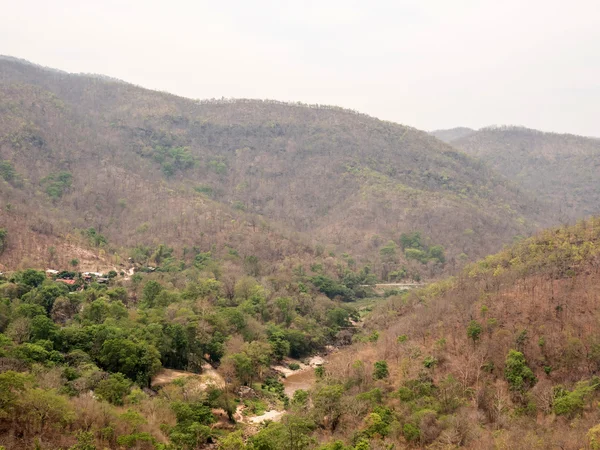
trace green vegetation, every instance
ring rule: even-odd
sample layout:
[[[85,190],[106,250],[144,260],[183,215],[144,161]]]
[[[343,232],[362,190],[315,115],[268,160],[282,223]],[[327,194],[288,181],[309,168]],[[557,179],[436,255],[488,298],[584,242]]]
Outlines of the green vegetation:
[[[4,228],[0,228],[0,255],[3,253],[6,248],[8,236],[8,231]]]
[[[102,284],[84,280],[80,273],[64,271],[55,276],[74,280],[73,286],[55,281],[43,272],[32,269],[12,273],[0,286],[0,356],[23,373],[9,371],[0,375],[0,426],[26,429],[24,440],[32,442],[39,435],[52,436],[56,428],[68,425],[73,445],[122,446],[157,446],[161,435],[167,436],[173,449],[192,449],[225,436],[211,428],[216,419],[211,410],[221,407],[232,421],[237,401],[244,405],[246,415],[259,415],[274,407],[308,409],[308,392],[289,399],[280,380],[274,376],[270,366],[288,356],[305,357],[337,342],[339,333],[354,333],[350,318],[358,316],[351,306],[332,301],[317,290],[299,292],[289,291],[282,281],[264,286],[251,276],[240,277],[227,291],[226,280],[210,279],[204,271],[207,264],[220,271],[224,261],[189,254],[178,271],[163,271],[163,265],[174,265],[174,251],[159,244],[156,248],[136,249],[160,264],[153,272],[139,272],[127,283],[114,270],[107,275],[109,282]],[[209,362],[219,367],[228,378],[227,391],[222,387],[198,388],[193,378],[178,380],[162,388],[153,387],[152,381],[163,367],[201,373]],[[263,430],[251,442],[289,443],[288,431],[308,433],[316,428],[311,418],[291,415],[275,427]],[[103,422],[76,415],[83,402],[90,402],[105,410],[108,418]],[[242,400],[233,395],[241,385],[252,386],[257,396]],[[303,448],[316,442],[309,436],[301,435],[293,441]],[[148,413],[155,410],[164,421],[150,428]],[[95,245],[99,235],[93,228],[83,232]],[[147,395],[149,387],[158,392],[154,398]],[[292,362],[288,367],[297,371],[301,365]],[[47,373],[52,373],[52,382],[44,381]],[[44,414],[43,420],[33,418],[37,414]],[[86,420],[94,424],[91,432]],[[241,269],[246,263],[238,259]],[[320,366],[321,378],[326,374]],[[279,293],[273,286],[281,285]]]
[[[16,170],[12,162],[4,160],[0,160],[0,176],[7,182],[13,186],[18,187],[22,187],[22,178],[20,174]]]
[[[62,172],[53,173],[41,180],[41,183],[44,188],[47,195],[53,199],[56,200],[62,197],[67,190],[72,186],[73,177],[71,173],[64,171],[60,171]]]
[[[381,379],[386,378],[389,376],[389,372],[388,365],[386,361],[377,361],[374,365],[374,370],[373,377],[376,379]]]
[[[420,232],[413,232],[411,233],[403,233],[400,238],[400,242],[406,258],[416,260],[424,264],[430,261],[433,261],[440,264],[444,264],[447,261],[444,253],[444,248],[440,245],[434,245],[430,247],[424,244]]]
[[[522,393],[532,387],[537,381],[535,376],[532,371],[527,365],[526,361],[523,354],[515,350],[510,350],[506,359],[505,377],[509,384],[511,390]]]
[[[190,151],[189,148],[180,146],[171,146],[155,145],[154,147],[146,148],[141,152],[142,156],[150,159],[159,164],[163,175],[168,178],[174,176],[176,173],[185,171],[191,169],[197,164],[197,160]]]

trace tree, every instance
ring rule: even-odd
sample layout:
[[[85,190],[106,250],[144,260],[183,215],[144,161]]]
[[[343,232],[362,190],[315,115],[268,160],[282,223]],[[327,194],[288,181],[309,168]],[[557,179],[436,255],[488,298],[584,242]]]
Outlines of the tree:
[[[421,241],[421,233],[417,231],[414,232],[402,233],[400,237],[400,241],[403,251],[410,248],[417,249],[422,249],[423,245]]]
[[[246,446],[243,439],[243,432],[241,430],[230,433],[218,441],[218,450],[245,450]]]
[[[330,385],[325,385],[317,386],[316,390],[313,396],[314,411],[315,417],[323,420],[326,416],[328,419],[328,424],[331,430],[335,430],[340,417],[342,413],[342,406],[340,401],[344,392],[344,387],[339,384],[334,384]]]
[[[35,388],[25,390],[19,399],[18,404],[19,415],[30,424],[31,428],[36,430],[41,436],[48,425],[52,424],[59,425],[65,425],[73,419],[74,415],[67,400],[63,397],[51,390],[47,391],[39,388]]]
[[[8,231],[4,228],[0,228],[0,255],[5,251],[7,244]]]
[[[81,318],[96,324],[102,324],[109,315],[109,305],[103,297],[92,302],[85,307],[81,314]]]
[[[429,248],[429,258],[437,260],[438,262],[442,264],[446,262],[446,258],[444,252],[444,248],[440,245],[434,245]]]
[[[374,363],[374,367],[373,378],[377,380],[381,379],[386,378],[389,376],[389,371],[387,362],[385,360],[381,360]]]
[[[161,359],[163,366],[176,369],[186,369],[188,364],[188,356],[190,348],[187,332],[183,326],[179,324],[169,324],[163,327],[163,332],[162,341],[160,345]]]
[[[110,375],[107,379],[100,381],[100,382],[95,390],[95,394],[102,399],[114,405],[123,405],[123,399],[129,392],[131,383],[122,373],[116,373]]]
[[[290,351],[290,343],[285,339],[285,335],[282,331],[278,330],[271,333],[269,337],[269,341],[271,344],[271,349],[273,357],[278,361],[281,361],[285,357],[289,355]]]
[[[93,442],[95,442],[94,433],[90,431],[81,431],[76,434],[77,442],[74,446],[70,447],[69,450],[95,450],[97,449]]]
[[[154,280],[150,280],[144,285],[143,292],[143,301],[145,306],[150,307],[154,307],[155,299],[163,289],[161,284]]]
[[[32,269],[27,269],[21,273],[17,275],[17,279],[22,283],[30,287],[34,288],[39,286],[43,283],[46,278],[45,273],[41,271],[39,271]]]
[[[208,441],[212,435],[212,431],[209,425],[215,421],[210,407],[198,402],[192,403],[176,402],[172,404],[172,408],[176,416],[177,424],[170,432],[170,437],[172,441],[186,449],[194,449],[199,448]]]
[[[397,246],[395,242],[391,240],[385,245],[385,246],[380,249],[380,253],[382,260],[388,262],[392,262],[396,260],[396,252]]]
[[[467,328],[467,336],[471,339],[472,339],[474,343],[478,341],[483,330],[483,329],[480,323],[474,320],[471,320]]]
[[[43,285],[31,291],[23,297],[27,302],[43,306],[47,314],[51,313],[55,301],[58,297],[66,295],[69,291],[68,287],[62,283],[52,283]]]
[[[128,339],[116,338],[106,340],[102,346],[98,360],[104,369],[113,372],[120,372],[129,378],[136,381],[142,386],[149,385],[151,377],[161,368],[160,358],[160,354],[154,346],[144,342],[135,342]]]
[[[31,377],[25,374],[24,374],[9,370],[3,373],[0,373],[0,419],[12,412],[18,398],[19,393],[24,391],[28,382],[31,381]]]
[[[271,423],[250,439],[253,450],[303,450],[309,447],[313,441],[309,436],[310,431],[314,430],[314,422],[302,417],[289,414],[284,417],[280,423]]]
[[[37,315],[31,319],[30,324],[30,331],[31,339],[35,341],[38,340],[48,340],[52,341],[55,339],[59,329],[54,323],[51,319],[44,315]]]
[[[510,350],[507,356],[505,364],[505,376],[511,390],[518,393],[522,393],[533,386],[537,380],[532,370],[528,367],[524,356],[522,353],[515,350]]]

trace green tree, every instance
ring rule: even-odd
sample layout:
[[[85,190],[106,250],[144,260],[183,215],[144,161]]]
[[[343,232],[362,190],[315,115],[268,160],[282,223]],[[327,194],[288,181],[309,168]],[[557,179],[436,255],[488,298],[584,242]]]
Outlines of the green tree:
[[[128,339],[116,338],[106,340],[102,346],[98,360],[104,369],[113,372],[120,372],[141,385],[149,385],[151,377],[161,368],[160,358],[160,354],[154,346],[144,342],[135,342]]]
[[[45,187],[45,191],[51,198],[55,200],[61,198],[67,190],[71,187],[73,178],[71,173],[64,171],[59,172],[51,174],[44,178],[41,182]]]
[[[381,259],[387,262],[391,262],[396,260],[396,252],[397,246],[395,242],[391,240],[384,246],[380,250]]]
[[[159,294],[163,289],[161,284],[154,280],[150,280],[144,285],[143,292],[143,301],[144,305],[150,307],[154,307],[155,300]]]
[[[74,414],[65,398],[51,390],[47,391],[39,388],[33,388],[24,391],[18,401],[18,412],[21,418],[23,418],[35,432],[42,436],[45,430],[49,425],[59,426],[65,426],[74,418]]]
[[[95,450],[97,449],[93,442],[95,442],[94,433],[90,431],[80,431],[76,433],[77,443],[69,448],[69,450]]]
[[[508,382],[509,386],[512,391],[521,393],[532,387],[536,383],[537,379],[531,369],[527,365],[524,355],[522,353],[515,350],[510,350],[507,356],[505,364],[505,377]]]
[[[8,231],[4,228],[0,228],[0,255],[5,251],[7,244]]]
[[[483,329],[480,323],[474,320],[471,320],[467,328],[467,335],[474,343],[478,341],[480,338]]]
[[[285,334],[281,331],[276,331],[271,333],[268,339],[271,345],[271,349],[273,357],[278,361],[281,361],[285,357],[289,355],[290,351],[290,344],[285,338]]]
[[[377,361],[374,363],[374,367],[373,378],[377,380],[387,378],[389,375],[389,371],[387,362],[384,360],[380,360],[382,361]]]
[[[32,269],[27,269],[16,276],[18,281],[30,287],[34,288],[39,286],[43,283],[46,278],[45,273],[41,271],[39,271]]]
[[[30,329],[31,339],[35,341],[40,340],[48,340],[52,341],[55,340],[59,329],[54,323],[51,319],[44,315],[37,315],[31,319],[30,324]]]
[[[222,438],[218,442],[218,450],[246,450],[246,446],[243,439],[243,432],[240,430],[228,434]]]
[[[442,264],[446,262],[446,258],[444,252],[444,248],[440,245],[435,245],[429,248],[429,258],[432,259],[436,260],[440,263],[442,263]]]
[[[344,392],[344,387],[339,384],[333,384],[331,385],[318,385],[313,396],[313,402],[314,406],[313,410],[316,418],[322,419],[327,416],[329,420],[329,427],[333,430],[337,425],[339,419],[342,413],[342,408],[341,399]]]
[[[95,390],[95,394],[102,399],[114,405],[123,405],[123,399],[129,392],[132,383],[121,373],[115,373],[110,375],[107,379],[100,381]]]
[[[19,394],[24,391],[28,382],[31,381],[31,376],[10,370],[0,374],[0,419],[9,415],[15,407]]]

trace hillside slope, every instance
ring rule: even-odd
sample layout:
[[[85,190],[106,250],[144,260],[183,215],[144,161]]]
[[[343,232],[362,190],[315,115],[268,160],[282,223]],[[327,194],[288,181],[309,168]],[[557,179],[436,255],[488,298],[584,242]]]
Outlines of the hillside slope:
[[[350,440],[366,437],[374,449],[398,441],[424,448],[562,448],[568,450],[591,448],[598,442],[600,415],[597,405],[600,394],[600,336],[597,329],[600,309],[600,219],[596,218],[572,226],[547,230],[469,266],[458,276],[379,304],[367,319],[361,336],[355,336],[353,346],[336,354],[327,369],[328,376],[315,389],[316,397],[329,386],[339,386],[341,391],[337,405],[338,420],[335,426],[320,434],[324,438]]]
[[[341,109],[251,100],[198,102],[100,77],[72,75],[50,70],[9,58],[0,59],[0,153],[6,173],[1,188],[4,201],[11,204],[11,210],[2,209],[3,221],[9,213],[20,217],[20,230],[9,233],[16,240],[23,229],[64,236],[76,229],[94,228],[116,246],[165,243],[177,247],[223,245],[230,239],[246,240],[246,234],[232,220],[250,223],[253,230],[275,226],[288,235],[303,233],[302,241],[314,246],[318,243],[376,264],[380,263],[380,248],[403,232],[420,231],[430,244],[442,244],[451,260],[461,253],[470,258],[483,256],[519,235],[530,233],[538,223],[547,223],[545,208],[482,164],[421,131]],[[8,251],[26,246],[21,242],[9,241]],[[23,259],[25,251],[12,259]]]
[[[482,129],[469,135],[450,140],[451,145],[475,157],[479,158],[501,173],[538,197],[553,204],[559,217],[586,216],[600,213],[600,139],[564,134],[547,133],[519,127],[495,127]]]

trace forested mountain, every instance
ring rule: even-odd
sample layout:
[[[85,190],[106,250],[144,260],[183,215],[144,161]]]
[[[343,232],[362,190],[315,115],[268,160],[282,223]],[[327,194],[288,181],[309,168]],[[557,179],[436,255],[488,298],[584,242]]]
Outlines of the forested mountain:
[[[600,139],[565,134],[547,133],[521,127],[490,127],[481,129],[476,132],[449,140],[452,146],[480,159],[537,197],[552,204],[552,208],[561,220],[566,220],[571,217],[580,217],[600,213]]]
[[[529,234],[539,223],[547,223],[545,207],[482,164],[421,131],[338,108],[251,100],[195,101],[96,76],[73,75],[47,69],[10,58],[0,60],[0,156],[2,160],[2,225],[9,230],[4,260],[11,266],[47,251],[30,251],[55,246],[58,259],[63,247],[54,237],[79,239],[80,230],[95,229],[114,249],[165,243],[179,251],[186,247],[223,249],[227,246],[267,259],[274,259],[281,242],[313,250],[318,244],[334,252],[347,252],[359,260],[379,266],[384,278],[397,262],[407,262],[401,250],[396,248],[401,232],[420,232],[427,247],[442,245],[451,264],[459,254],[463,260],[483,256],[519,235]]]

